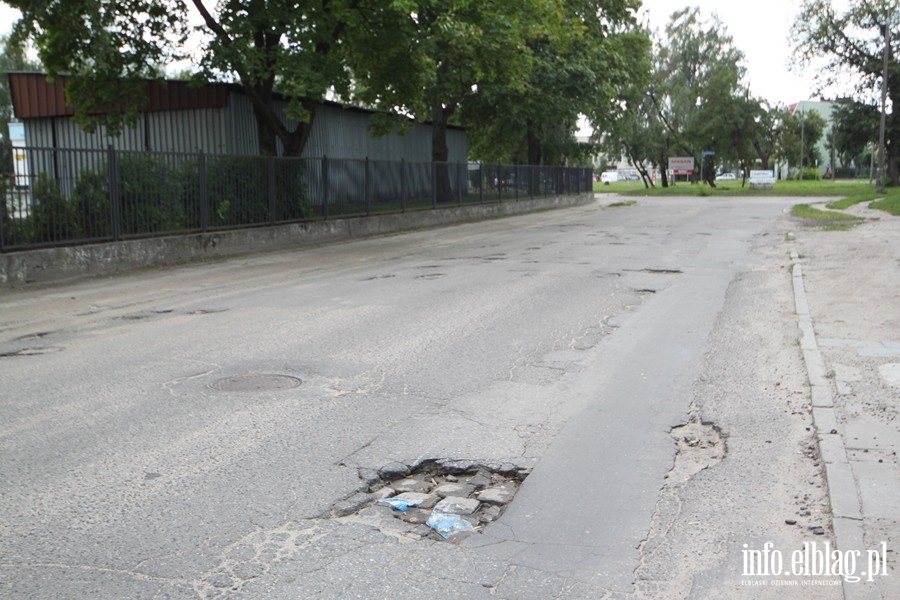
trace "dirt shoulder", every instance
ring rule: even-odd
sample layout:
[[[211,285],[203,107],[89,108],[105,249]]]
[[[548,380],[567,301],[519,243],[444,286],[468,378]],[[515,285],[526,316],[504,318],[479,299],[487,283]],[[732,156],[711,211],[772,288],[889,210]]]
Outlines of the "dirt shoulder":
[[[900,447],[900,407],[897,400],[900,395],[900,231],[900,219],[882,211],[870,210],[864,205],[856,205],[845,212],[867,219],[863,223],[844,231],[827,231],[813,227],[797,227],[793,245],[799,254],[814,328],[831,388],[838,426],[855,483],[862,517],[863,542],[866,549],[887,548],[887,570],[894,577],[878,577],[877,584],[881,598],[900,598],[897,552],[900,547],[900,519],[896,508],[900,505],[900,470],[896,453]]]

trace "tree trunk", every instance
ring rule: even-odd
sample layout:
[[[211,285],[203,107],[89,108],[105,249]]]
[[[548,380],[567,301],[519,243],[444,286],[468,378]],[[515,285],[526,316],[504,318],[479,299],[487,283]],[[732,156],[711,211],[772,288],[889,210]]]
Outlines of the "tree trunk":
[[[254,115],[256,123],[260,155],[268,156],[279,156],[278,147],[278,140],[282,145],[282,156],[289,157],[299,157],[303,152],[311,134],[317,104],[313,101],[304,101],[303,105],[309,114],[309,122],[299,123],[294,130],[290,131],[282,125],[276,129],[273,125],[273,119],[277,119],[280,125],[280,120],[271,101],[264,107],[254,106]]]
[[[661,174],[661,187],[665,188],[669,187],[666,164],[668,164],[667,156],[661,153],[660,158],[658,163]]]
[[[434,105],[432,111],[432,159],[435,172],[434,182],[436,187],[435,194],[437,203],[447,203],[453,200],[450,174],[449,155],[449,149],[447,141],[447,131],[449,120],[455,109],[455,105],[445,106],[438,99]]]
[[[528,165],[539,166],[542,162],[542,150],[540,140],[535,130],[534,122],[529,121],[527,124],[526,134]]]
[[[259,153],[264,156],[278,156],[277,141],[278,137],[275,131],[273,131],[268,122],[266,116],[261,109],[254,108],[254,116],[256,121],[259,149]]]
[[[294,131],[289,133],[283,141],[285,157],[298,157],[302,155],[311,134],[316,113],[317,103],[311,100],[304,100],[302,103],[309,116],[308,122],[300,123]]]
[[[526,130],[527,152],[527,156],[528,164],[535,168],[529,168],[530,175],[528,179],[529,193],[531,196],[540,195],[540,169],[536,168],[542,164],[542,150],[539,137],[535,131],[535,126],[532,121],[528,121]]]

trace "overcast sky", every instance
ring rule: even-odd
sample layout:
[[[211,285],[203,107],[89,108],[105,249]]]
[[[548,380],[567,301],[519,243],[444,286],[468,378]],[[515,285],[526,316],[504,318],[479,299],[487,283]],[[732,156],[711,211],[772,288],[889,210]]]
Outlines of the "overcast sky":
[[[728,0],[644,0],[642,11],[648,11],[651,27],[662,30],[672,12],[687,5],[697,6],[706,14],[716,13],[723,22],[734,39],[735,45],[745,53],[750,87],[753,94],[774,103],[787,104],[808,98],[811,94],[812,74],[791,73],[788,69],[790,57],[789,34],[790,26],[799,11],[800,0],[756,0],[752,2]],[[0,34],[7,34],[18,13],[0,1]]]
[[[744,52],[746,58],[747,76],[752,94],[774,103],[787,104],[810,98],[812,90],[812,73],[793,72],[789,70],[791,55],[790,28],[800,8],[801,0],[756,0],[752,3],[727,0],[644,0],[642,11],[648,11],[651,27],[662,31],[672,12],[687,5],[699,7],[704,14],[717,14],[734,40],[735,46]]]

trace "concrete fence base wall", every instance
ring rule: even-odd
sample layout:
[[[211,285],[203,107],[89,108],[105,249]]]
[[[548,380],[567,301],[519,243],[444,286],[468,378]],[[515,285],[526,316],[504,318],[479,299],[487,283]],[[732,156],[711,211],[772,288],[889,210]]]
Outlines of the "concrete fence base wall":
[[[491,204],[461,206],[383,215],[211,232],[6,253],[0,256],[0,288],[52,282],[82,277],[114,274],[144,267],[165,265],[206,258],[221,257],[260,251],[308,246],[351,239],[446,225],[586,204],[593,201],[593,193]]]

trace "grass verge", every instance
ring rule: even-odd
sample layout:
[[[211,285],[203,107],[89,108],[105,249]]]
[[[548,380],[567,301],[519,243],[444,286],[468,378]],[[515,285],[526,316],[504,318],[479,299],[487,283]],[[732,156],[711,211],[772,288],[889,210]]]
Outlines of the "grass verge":
[[[870,184],[865,181],[850,180],[824,181],[789,181],[778,181],[772,190],[751,190],[748,184],[742,186],[742,181],[726,181],[718,182],[715,189],[704,183],[691,184],[686,182],[679,182],[674,186],[666,188],[659,187],[645,188],[643,182],[618,182],[610,184],[594,183],[594,191],[600,193],[614,193],[627,196],[661,196],[702,196],[725,197],[766,196],[809,197],[815,196],[856,197],[874,194],[874,184]],[[872,195],[869,199],[877,197]]]
[[[878,199],[881,196],[874,192],[866,192],[868,193],[849,197],[827,203],[826,207],[831,209],[842,210],[846,209],[853,205]]]
[[[882,199],[871,203],[869,207],[887,212],[892,215],[896,216],[900,216],[900,189],[894,188],[885,191],[887,192]]]
[[[843,230],[848,229],[854,225],[863,222],[864,219],[847,214],[830,211],[824,211],[813,207],[808,204],[797,204],[792,207],[791,215],[811,223],[823,226],[829,230]]]

